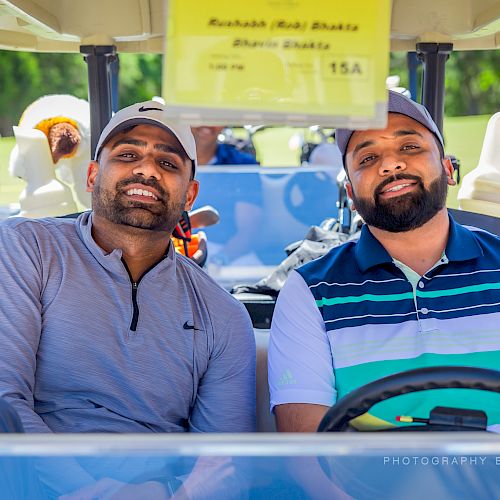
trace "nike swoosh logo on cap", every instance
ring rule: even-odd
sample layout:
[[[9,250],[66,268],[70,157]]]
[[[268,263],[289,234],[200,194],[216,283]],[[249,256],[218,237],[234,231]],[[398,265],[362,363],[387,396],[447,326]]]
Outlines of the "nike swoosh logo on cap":
[[[153,110],[163,111],[163,109],[159,108],[150,107],[152,108],[141,106],[138,111],[140,112],[144,112],[148,111]]]

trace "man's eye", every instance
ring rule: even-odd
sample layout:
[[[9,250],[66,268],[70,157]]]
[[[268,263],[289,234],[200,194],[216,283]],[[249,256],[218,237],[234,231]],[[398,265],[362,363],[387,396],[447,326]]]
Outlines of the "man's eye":
[[[178,170],[179,168],[176,164],[171,162],[172,161],[164,160],[159,160],[159,163],[162,168],[172,170]]]
[[[135,159],[136,157],[137,156],[133,153],[129,152],[125,152],[118,154],[118,156],[119,158],[128,160],[129,159]]]
[[[418,149],[419,147],[420,146],[413,144],[409,144],[411,145],[405,145],[401,147],[401,150],[405,151],[409,150]]]
[[[359,164],[361,165],[366,164],[370,162],[376,158],[375,155],[367,155],[360,160]]]

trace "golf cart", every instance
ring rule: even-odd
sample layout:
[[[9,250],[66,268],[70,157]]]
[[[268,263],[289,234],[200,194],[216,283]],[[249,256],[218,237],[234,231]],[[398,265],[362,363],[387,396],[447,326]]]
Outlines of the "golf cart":
[[[216,496],[266,498],[272,495],[293,498],[325,497],[335,494],[315,480],[312,466],[310,482],[302,479],[296,471],[298,467],[319,463],[341,490],[361,499],[376,496],[417,498],[428,494],[436,498],[454,498],[459,491],[463,496],[496,497],[500,481],[495,471],[500,450],[500,439],[494,434],[478,432],[480,416],[465,418],[465,431],[460,433],[334,433],[318,435],[177,435],[151,436],[114,435],[7,435],[2,437],[0,462],[17,488],[23,482],[24,468],[35,462],[37,468],[58,467],[61,460],[70,457],[101,469],[101,475],[111,475],[123,481],[139,482],[146,464],[152,468],[166,458],[173,463],[203,457],[222,459],[219,474],[210,474],[225,489]],[[162,0],[89,0],[85,2],[68,2],[64,0],[0,0],[0,48],[23,50],[82,52],[88,64],[92,149],[112,110],[110,66],[120,52],[162,52],[165,9]],[[249,261],[228,267],[223,259],[208,264],[208,270],[225,286],[263,276],[279,263],[283,255],[264,253],[277,242],[279,252],[287,244],[302,238],[308,227],[336,214],[336,177],[326,168],[268,170],[261,167],[253,169],[216,169],[200,172],[201,186],[233,174],[241,177],[241,189],[257,180],[264,188],[261,196],[264,234],[259,233],[261,247],[249,250]],[[500,3],[496,0],[426,1],[393,0],[391,38],[392,50],[419,52],[425,65],[422,100],[442,128],[445,62],[451,50],[482,49],[498,50],[500,46]],[[268,411],[266,357],[269,317],[253,324],[265,327],[255,329],[258,352],[258,422],[260,431],[272,431],[273,423]],[[442,384],[454,384],[467,378],[472,383],[499,392],[498,377],[482,383],[480,373],[454,373]],[[343,408],[342,420],[322,424],[322,429],[345,430],[345,418],[355,418],[349,410],[366,407],[358,401],[350,401],[347,407],[336,405],[336,412]],[[201,199],[200,204],[207,202],[219,209],[223,225],[224,213],[220,207],[225,201],[224,191],[213,199]],[[61,484],[70,482],[71,476],[61,467]],[[427,383],[436,388],[437,373],[427,377]],[[407,390],[408,381],[396,382],[403,391]],[[214,196],[214,192],[208,189],[199,196]],[[59,493],[72,491],[68,486],[60,486]],[[273,201],[281,203],[279,208],[270,208]],[[370,403],[380,396],[365,396]],[[412,381],[427,390],[426,383]],[[262,314],[257,303],[255,314]],[[398,391],[391,385],[390,395]],[[227,457],[233,463],[228,469]],[[352,490],[344,482],[355,485]]]

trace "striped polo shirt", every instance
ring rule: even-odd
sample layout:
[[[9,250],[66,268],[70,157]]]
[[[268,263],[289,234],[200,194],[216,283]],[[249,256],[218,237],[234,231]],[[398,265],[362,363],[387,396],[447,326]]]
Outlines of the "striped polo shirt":
[[[365,226],[362,230],[359,241],[347,243],[330,251],[327,255],[302,267],[298,271],[308,286],[322,315],[331,350],[338,399],[349,392],[376,379],[398,372],[423,367],[450,365],[460,365],[500,369],[500,238],[481,230],[459,226],[450,216],[450,231],[448,243],[442,258],[413,286],[385,249]],[[500,395],[482,391],[458,389],[436,389],[423,392],[403,395],[379,404],[370,411],[371,415],[391,424],[395,424],[395,416],[401,413],[425,418],[436,405],[486,410],[488,414],[488,425],[500,424]]]

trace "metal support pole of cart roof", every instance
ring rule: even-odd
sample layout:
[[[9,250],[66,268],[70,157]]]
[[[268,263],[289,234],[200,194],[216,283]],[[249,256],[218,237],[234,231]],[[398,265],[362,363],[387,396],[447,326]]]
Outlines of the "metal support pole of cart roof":
[[[421,63],[415,51],[411,51],[407,53],[408,81],[409,79],[408,90],[410,91],[411,97],[415,102],[418,102],[418,69]]]
[[[117,53],[115,59],[110,62],[110,67],[111,89],[112,111],[114,113],[118,112],[119,106],[119,75],[120,63],[118,54]]]
[[[115,45],[97,46],[87,45],[80,47],[80,52],[84,54],[84,58],[88,66],[88,78],[89,98],[91,125],[91,152],[92,158],[101,132],[111,117],[113,108],[112,95],[112,76],[111,65],[117,58]]]
[[[416,48],[418,57],[423,63],[424,67],[422,89],[422,103],[427,109],[437,125],[441,133],[443,132],[444,101],[445,79],[445,64],[453,48],[453,44],[449,43],[417,43]]]

